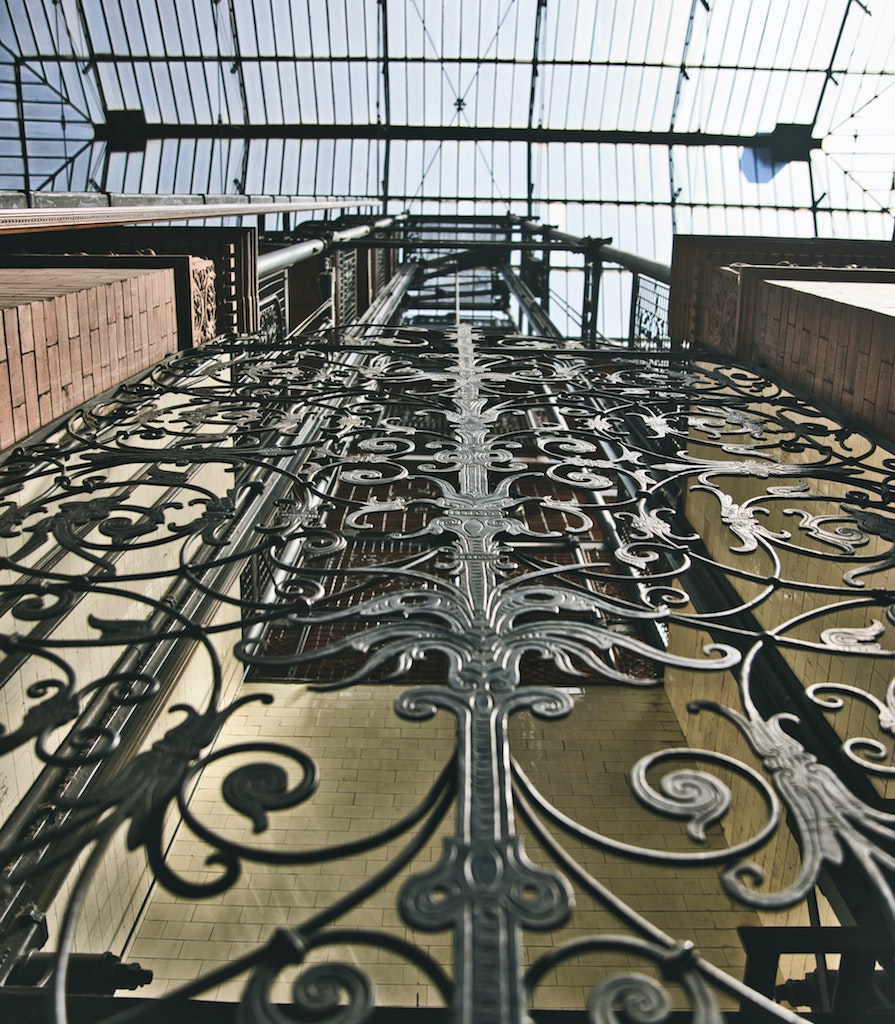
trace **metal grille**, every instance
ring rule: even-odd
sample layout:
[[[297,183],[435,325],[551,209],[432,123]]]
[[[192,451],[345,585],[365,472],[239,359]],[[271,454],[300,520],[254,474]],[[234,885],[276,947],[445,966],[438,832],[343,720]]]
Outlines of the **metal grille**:
[[[353,323],[357,318],[357,250],[341,250],[336,253],[334,261],[335,275],[336,315],[336,323],[343,325]]]
[[[669,293],[669,285],[635,273],[632,284],[632,308],[630,338],[632,344],[638,347],[657,350],[666,349],[670,343],[668,321]]]
[[[376,293],[378,294],[385,286],[388,280],[388,266],[389,254],[387,250],[378,248],[375,252],[376,280]]]
[[[259,332],[272,343],[283,339],[286,333],[287,315],[287,275],[281,272],[266,277],[259,283]]]

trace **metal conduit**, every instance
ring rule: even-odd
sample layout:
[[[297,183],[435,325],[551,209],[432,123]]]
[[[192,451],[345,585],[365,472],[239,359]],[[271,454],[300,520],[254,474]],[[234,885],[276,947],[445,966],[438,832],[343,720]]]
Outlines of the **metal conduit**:
[[[367,336],[373,337],[381,332],[382,326],[390,322],[412,284],[419,268],[417,264],[408,263],[400,267],[357,323],[342,332],[342,337],[356,342]],[[290,577],[290,570],[284,567],[291,564],[299,565],[305,543],[304,537],[289,542],[283,550],[280,559],[281,567],[274,569],[261,602],[271,606],[277,604],[279,587]],[[268,623],[257,622],[244,632],[244,642],[261,641]],[[325,413],[320,412],[304,426],[301,437],[308,437],[312,426],[316,426]],[[343,354],[340,361],[349,367],[360,361],[357,353]]]
[[[350,241],[362,238],[377,230],[383,230],[398,222],[407,219],[407,213],[382,218],[373,222],[333,232],[329,238],[315,237],[258,256],[258,273],[259,281],[291,266],[323,252],[333,243]]]
[[[520,220],[519,225],[523,230],[541,233],[549,240],[567,243],[570,248],[582,251],[590,251],[601,260],[617,264],[634,273],[648,277],[666,284],[670,284],[670,266],[614,247],[607,244],[596,244],[599,240],[575,236],[532,220]]]

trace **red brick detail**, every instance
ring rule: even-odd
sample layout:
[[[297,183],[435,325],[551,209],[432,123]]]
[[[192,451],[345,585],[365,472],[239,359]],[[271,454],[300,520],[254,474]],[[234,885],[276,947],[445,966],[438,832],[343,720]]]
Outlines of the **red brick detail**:
[[[109,270],[27,270],[10,271],[22,301],[0,310],[0,449],[5,449],[92,398],[161,360],[177,347],[174,274],[173,270],[119,270],[114,280]]]

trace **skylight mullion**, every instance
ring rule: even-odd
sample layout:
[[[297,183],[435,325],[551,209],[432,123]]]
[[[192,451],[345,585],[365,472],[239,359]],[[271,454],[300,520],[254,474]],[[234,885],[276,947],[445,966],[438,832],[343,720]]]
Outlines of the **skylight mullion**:
[[[320,121],[320,108],[317,85],[316,65],[312,53],[310,65],[310,77],[313,84],[314,115],[311,120]],[[313,45],[313,21],[311,11],[311,0],[306,0],[306,8],[308,16],[309,32],[309,37]],[[315,171],[314,179],[316,183],[316,171]],[[299,87],[299,97],[302,91]]]
[[[572,27],[571,32],[568,37],[569,41],[569,56],[574,59],[575,53],[575,40],[577,39],[579,18],[581,12],[580,5],[580,0],[576,0],[574,11],[572,18]],[[573,80],[570,76],[570,82]],[[558,38],[559,33],[556,34]]]
[[[157,58],[162,55],[154,54],[147,29],[147,22],[144,16],[144,12],[152,9],[146,4],[137,2],[135,23],[139,24],[147,54],[151,61],[149,65],[157,104],[160,114],[160,120],[164,121],[168,115],[160,84],[160,78],[167,81],[168,95],[172,101],[175,93],[175,84],[170,64],[166,61]],[[154,10],[158,29],[159,41],[164,49],[159,23],[160,15],[158,5],[158,0],[155,0]]]
[[[301,91],[298,72],[298,60],[291,60],[290,63],[295,81],[295,93],[297,108],[294,113],[286,111],[286,106],[284,101],[284,116],[287,121],[293,119],[301,123],[303,119],[301,99]],[[287,8],[289,22],[290,38],[292,42],[292,56],[297,56],[298,46],[297,47],[296,24],[293,9],[293,3],[288,3]]]
[[[198,163],[198,157],[199,151],[203,144],[197,141],[193,147],[191,163],[189,193],[207,192],[207,187],[200,189],[197,185]]]
[[[338,121],[339,104],[337,101],[335,85],[335,67],[332,60],[334,48],[333,43],[331,17],[331,5],[328,3],[324,5],[326,14],[325,19],[327,43],[327,65],[329,72],[329,80],[332,103],[333,117],[334,121]],[[349,124],[351,119],[349,116]]]
[[[269,123],[270,115],[264,69],[259,61],[253,59],[252,64],[255,71],[254,81],[258,84],[259,95],[263,120]],[[254,34],[254,47],[252,48],[253,56],[259,55],[261,51],[261,45],[256,2],[250,3],[252,30]],[[254,118],[248,93],[248,89],[246,85],[247,120],[252,121]],[[240,38],[239,45],[239,53],[244,55],[244,48]],[[236,27],[237,32],[239,27],[237,22]],[[241,59],[246,60],[245,55]]]
[[[363,65],[363,77],[367,119],[372,120],[378,113],[379,106],[378,97],[378,84],[371,92],[371,80],[370,75],[371,69],[377,73],[377,81],[381,66],[378,60],[371,60],[368,50],[369,34],[369,29],[366,6],[364,9],[363,36],[366,61]],[[346,8],[346,22],[348,19],[347,0],[345,0]],[[377,53],[379,44],[377,31]]]
[[[203,38],[208,26],[200,27],[197,9],[192,5],[193,20],[195,25],[196,36],[199,43],[198,55],[203,58],[198,68],[205,91],[206,100],[209,111],[215,111],[215,103],[207,69],[207,64],[204,58]]]
[[[453,117],[449,113],[445,116],[446,109],[445,104],[445,78],[446,78],[443,61],[440,65],[442,72],[439,78],[439,113],[440,117],[444,122],[449,123],[453,121]],[[444,55],[445,35],[445,5],[441,3],[440,8],[441,13],[440,32],[440,37],[439,41],[441,54]],[[427,43],[425,36],[425,19],[423,25],[424,35],[423,44],[424,54]],[[437,49],[434,55],[437,59],[438,51]],[[424,10],[426,0],[423,0]]]

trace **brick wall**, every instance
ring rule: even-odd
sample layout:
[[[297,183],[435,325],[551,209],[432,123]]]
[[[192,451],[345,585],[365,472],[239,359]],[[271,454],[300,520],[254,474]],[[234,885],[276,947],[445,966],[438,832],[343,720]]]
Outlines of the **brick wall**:
[[[867,429],[895,439],[895,303],[886,304],[885,293],[895,294],[895,274],[866,273],[870,280],[855,280],[855,274],[826,273],[825,280],[770,279],[773,270],[745,269],[741,275],[739,327],[737,333],[737,355],[765,366],[776,376],[815,399],[842,411]]]
[[[846,414],[866,429],[895,438],[895,299],[879,300],[879,291],[888,288],[895,294],[895,244],[888,242],[675,236],[669,326],[672,338],[711,346],[723,354],[759,364],[793,388]]]
[[[60,269],[23,270],[19,268],[0,271],[0,449],[5,449],[107,389],[155,363],[177,347],[173,271],[70,270]]]
[[[809,272],[814,268],[895,268],[895,245],[891,242],[850,239],[765,238],[752,236],[675,235],[671,273],[671,293],[669,309],[669,330],[672,338],[711,345],[729,354],[734,352],[737,315],[737,273],[732,269],[747,266],[774,267]]]

